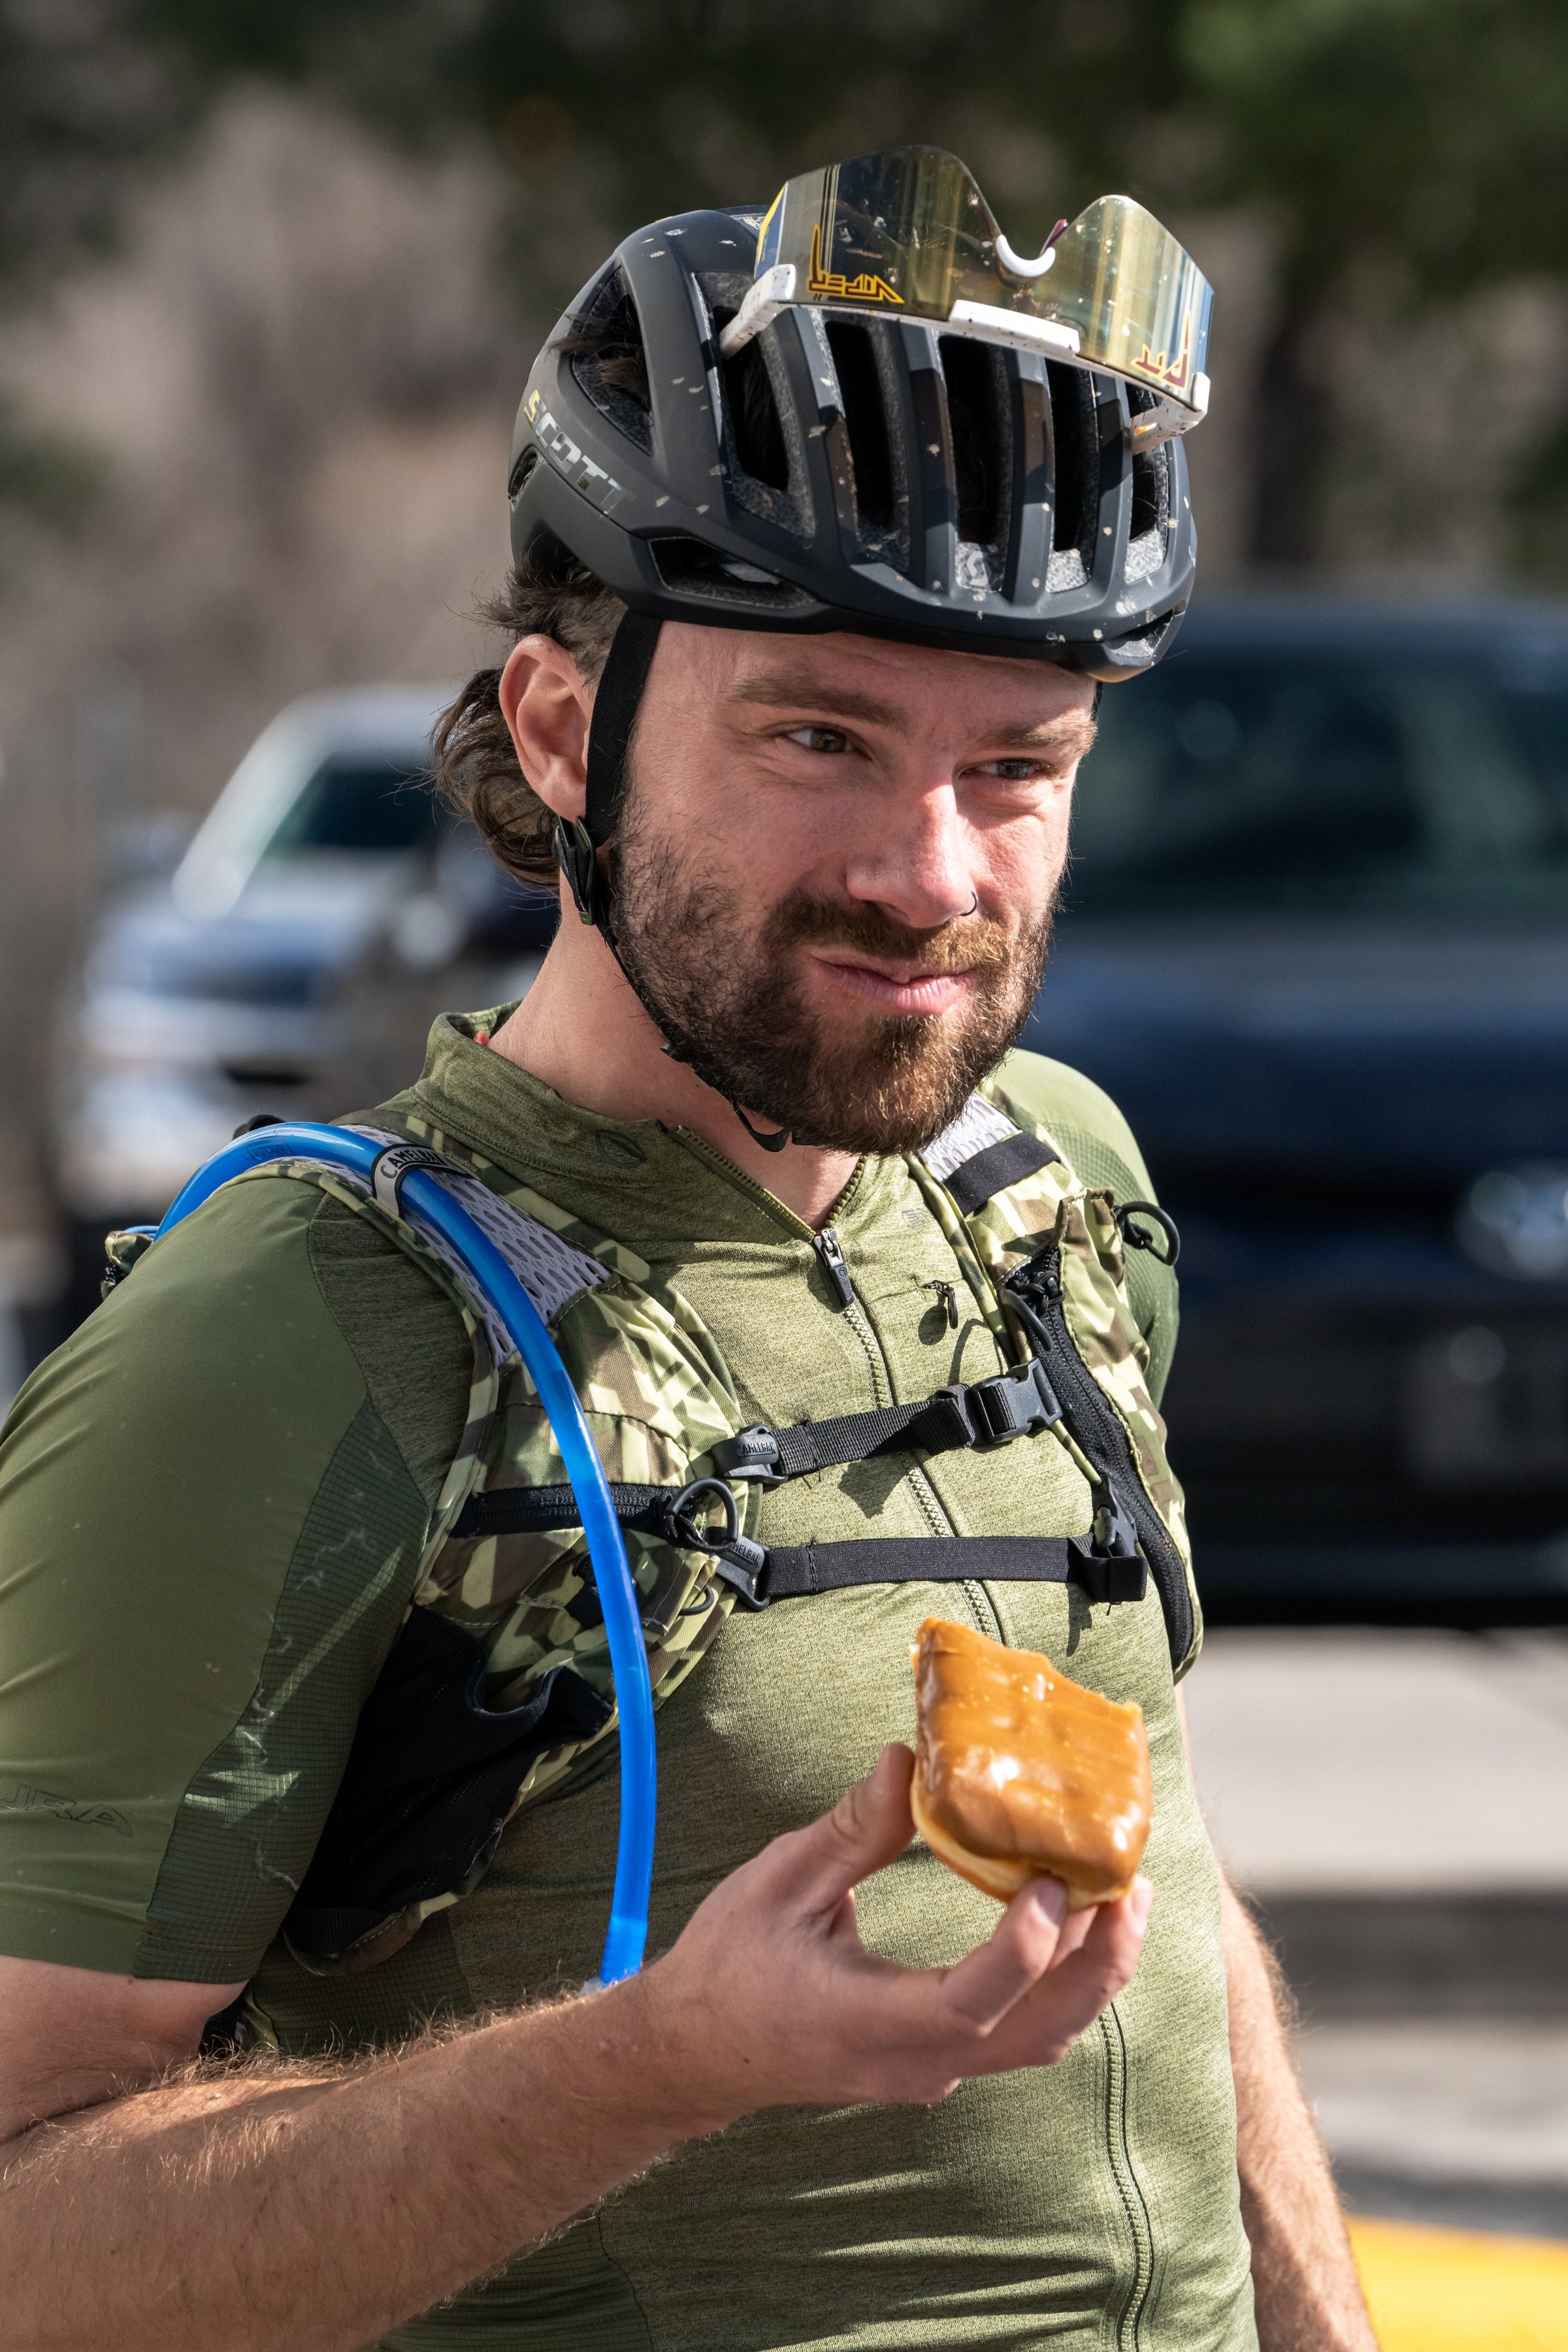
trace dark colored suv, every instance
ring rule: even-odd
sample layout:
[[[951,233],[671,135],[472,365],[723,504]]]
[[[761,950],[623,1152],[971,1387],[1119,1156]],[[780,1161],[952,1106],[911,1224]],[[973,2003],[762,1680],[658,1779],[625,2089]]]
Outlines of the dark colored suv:
[[[1184,1330],[1166,1403],[1210,1609],[1217,1615],[1422,1618],[1460,1623],[1568,1615],[1568,614],[1527,604],[1421,608],[1254,596],[1200,604],[1158,672],[1104,696],[1100,742],[1083,772],[1058,944],[1026,1042],[1084,1068],[1129,1115],[1183,1236]]]

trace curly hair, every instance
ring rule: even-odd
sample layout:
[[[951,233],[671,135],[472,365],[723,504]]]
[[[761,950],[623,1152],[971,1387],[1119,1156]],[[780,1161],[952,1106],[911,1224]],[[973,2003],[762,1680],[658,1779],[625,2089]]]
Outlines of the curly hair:
[[[552,849],[554,817],[523,777],[499,702],[500,667],[477,671],[437,722],[431,738],[436,786],[451,806],[471,819],[491,852],[507,870],[530,886],[553,887],[557,877]],[[585,679],[595,682],[625,609],[620,598],[558,542],[546,541],[539,554],[514,567],[496,594],[479,606],[480,616],[516,643],[531,634],[547,635],[570,654]],[[611,269],[552,348],[603,397],[611,393],[648,412],[650,398],[645,349],[630,292],[617,269]]]
[[[476,671],[437,721],[432,735],[432,765],[437,789],[458,812],[470,818],[491,852],[507,870],[531,887],[553,888],[557,871],[552,851],[553,813],[538,798],[521,772],[499,700],[501,667]],[[571,562],[552,568],[527,562],[513,568],[496,594],[480,605],[481,617],[515,642],[531,634],[547,635],[569,653],[586,679],[596,679],[625,608],[619,598],[586,568]]]

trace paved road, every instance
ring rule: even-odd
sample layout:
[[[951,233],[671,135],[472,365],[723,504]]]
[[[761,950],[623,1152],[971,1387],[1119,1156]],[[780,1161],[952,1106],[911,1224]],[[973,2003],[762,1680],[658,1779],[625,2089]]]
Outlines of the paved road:
[[[1302,2003],[1301,2067],[1351,2205],[1369,2213],[1568,2238],[1568,1635],[1218,1630],[1187,1686],[1195,1768],[1216,1840],[1237,1881],[1258,1900]]]
[[[1218,1629],[1211,1634],[1187,1687],[1194,1761],[1215,1836],[1237,1879],[1260,1896],[1568,1889],[1568,1635]]]

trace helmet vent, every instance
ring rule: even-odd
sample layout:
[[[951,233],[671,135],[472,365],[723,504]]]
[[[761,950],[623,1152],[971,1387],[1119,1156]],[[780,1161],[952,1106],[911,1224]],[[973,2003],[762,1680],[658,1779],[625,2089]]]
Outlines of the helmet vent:
[[[737,460],[743,472],[770,488],[780,490],[789,489],[788,452],[776,400],[759,338],[753,340],[731,357],[721,362],[726,406]],[[734,311],[714,311],[715,336]]]
[[[1132,461],[1130,535],[1135,539],[1163,527],[1169,511],[1168,489],[1169,475],[1166,450],[1162,447],[1151,453],[1135,455]]]
[[[814,600],[802,589],[742,559],[731,558],[691,536],[671,534],[653,539],[649,544],[659,576],[666,587],[708,604],[721,604],[739,612],[803,613],[813,608]]]
[[[1148,578],[1160,569],[1165,555],[1165,534],[1163,530],[1155,529],[1131,539],[1128,548],[1123,575],[1130,583]]]
[[[508,484],[508,499],[515,500],[539,463],[539,452],[536,446],[529,446],[520,454],[513,467]]]
[[[644,451],[651,451],[652,438],[647,362],[640,321],[631,292],[619,268],[607,271],[558,346],[587,399],[628,439]]]
[[[1003,539],[1007,489],[1007,458],[1012,438],[1005,396],[1005,360],[999,350],[967,337],[942,336],[938,344],[948,402],[957,499],[957,535],[960,541],[994,551]]]
[[[826,329],[838,380],[855,482],[857,515],[861,524],[885,532],[895,529],[893,470],[887,415],[872,339],[868,328],[829,318]]]
[[[1091,566],[1100,494],[1100,449],[1093,386],[1088,372],[1059,362],[1047,362],[1054,452],[1055,496],[1050,584],[1052,588],[1086,578]],[[1058,581],[1058,557],[1074,554],[1079,558],[1070,580]]]
[[[1164,445],[1151,452],[1134,454],[1131,465],[1130,541],[1124,574],[1129,581],[1145,578],[1160,568],[1164,560],[1166,530],[1170,510],[1170,459],[1168,448]],[[1128,393],[1130,415],[1135,416],[1156,405],[1154,394],[1134,385]]]

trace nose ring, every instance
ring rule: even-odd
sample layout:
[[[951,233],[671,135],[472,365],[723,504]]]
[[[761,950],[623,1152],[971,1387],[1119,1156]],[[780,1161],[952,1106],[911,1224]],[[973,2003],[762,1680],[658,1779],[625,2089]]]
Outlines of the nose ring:
[[[971,907],[962,911],[962,916],[958,919],[963,919],[977,913],[979,903],[977,889],[972,900]]]

